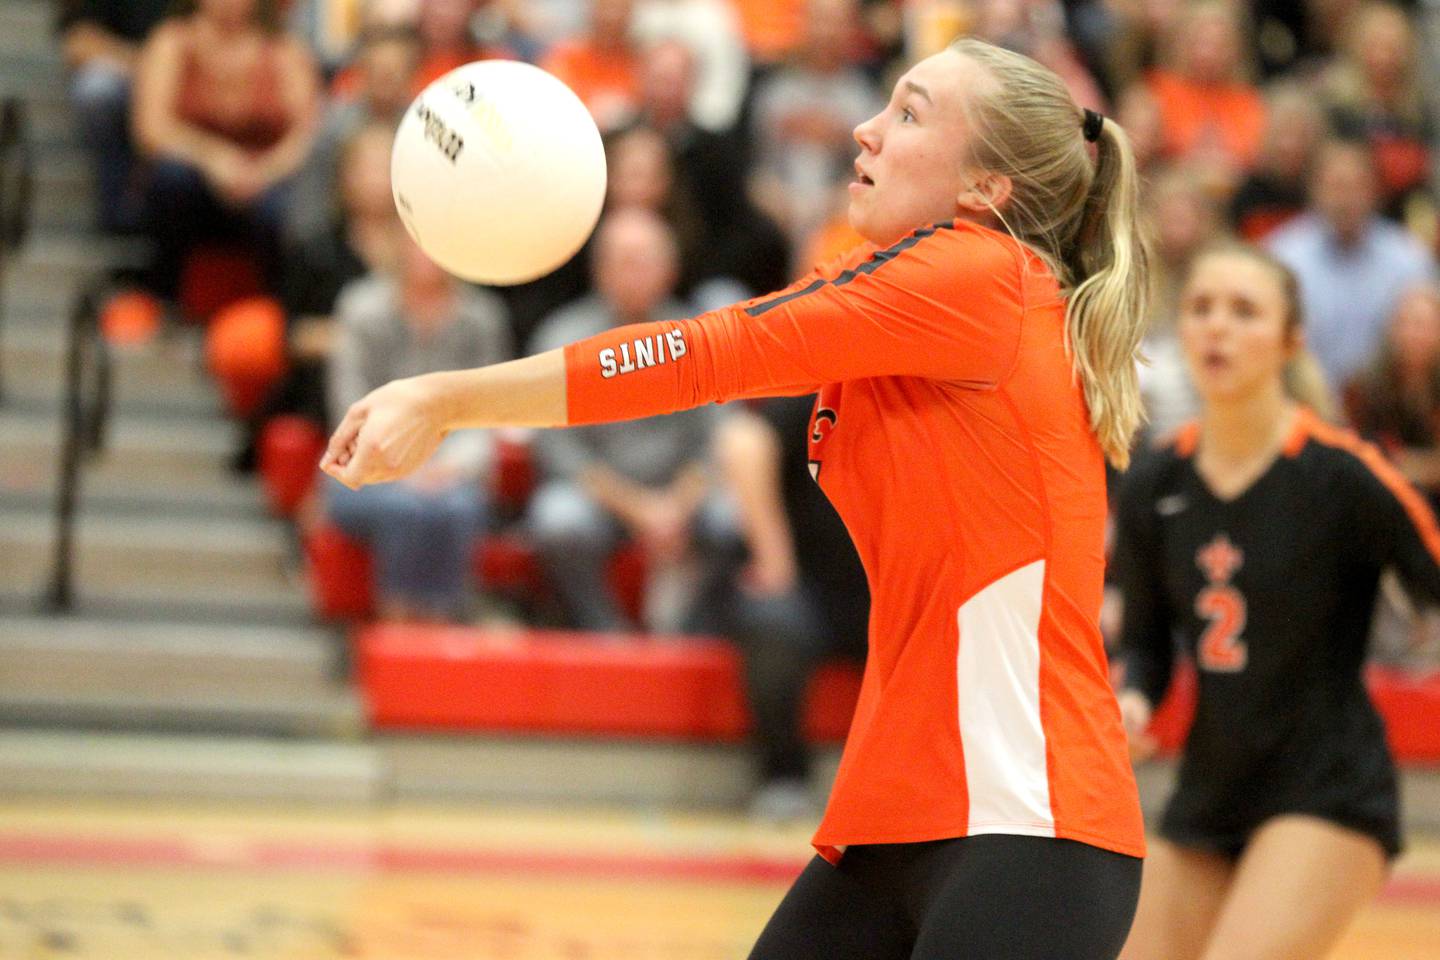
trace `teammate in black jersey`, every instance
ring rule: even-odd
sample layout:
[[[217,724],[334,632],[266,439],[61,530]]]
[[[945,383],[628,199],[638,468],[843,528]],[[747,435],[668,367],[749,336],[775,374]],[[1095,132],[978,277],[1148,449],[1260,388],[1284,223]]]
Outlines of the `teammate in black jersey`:
[[[1199,701],[1175,789],[1147,862],[1137,920],[1122,958],[1130,960],[1270,960],[1323,957],[1357,911],[1377,893],[1400,843],[1395,769],[1380,720],[1361,683],[1367,636],[1381,569],[1393,566],[1414,595],[1440,601],[1440,532],[1426,503],[1373,448],[1325,422],[1286,393],[1286,369],[1303,351],[1295,279],[1284,267],[1256,249],[1235,246],[1215,249],[1198,259],[1184,288],[1178,330],[1203,409],[1201,419],[1131,470],[1120,494],[1116,568],[1125,599],[1123,639],[1128,670],[1120,704],[1129,730],[1139,736],[1169,683],[1177,633],[1199,668]]]

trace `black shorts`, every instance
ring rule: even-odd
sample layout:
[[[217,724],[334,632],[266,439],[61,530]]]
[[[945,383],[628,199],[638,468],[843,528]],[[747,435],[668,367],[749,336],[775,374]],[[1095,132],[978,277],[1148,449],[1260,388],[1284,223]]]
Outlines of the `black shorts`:
[[[1159,833],[1164,839],[1178,846],[1217,853],[1232,861],[1238,860],[1255,832],[1268,821],[1280,816],[1293,815],[1311,816],[1375,839],[1383,849],[1388,860],[1394,860],[1403,850],[1398,813],[1393,807],[1389,812],[1350,808],[1332,808],[1325,805],[1300,802],[1282,804],[1280,809],[1270,809],[1257,818],[1238,823],[1233,820],[1207,817],[1201,812],[1190,811],[1173,801],[1163,816]]]
[[[1006,835],[981,836],[919,843],[850,846],[837,867],[815,857],[788,892],[750,953],[750,960],[1062,960],[1114,960],[1127,938],[1138,899],[1142,860],[1070,840]]]
[[[1215,852],[1232,860],[1240,858],[1255,832],[1272,819],[1290,814],[1314,817],[1375,839],[1392,860],[1402,849],[1398,775],[1378,719],[1370,712],[1356,712],[1351,716],[1339,715],[1333,724],[1342,731],[1289,735],[1282,748],[1259,754],[1247,751],[1247,745],[1192,734],[1180,764],[1176,785],[1161,819],[1160,835],[1176,845]]]

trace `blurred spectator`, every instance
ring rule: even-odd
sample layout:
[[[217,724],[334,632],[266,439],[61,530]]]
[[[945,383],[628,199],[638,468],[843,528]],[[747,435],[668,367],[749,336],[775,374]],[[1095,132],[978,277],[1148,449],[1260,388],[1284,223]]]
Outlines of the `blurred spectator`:
[[[1440,499],[1440,289],[1431,283],[1410,288],[1397,303],[1383,343],[1371,366],[1348,384],[1344,392],[1346,411],[1353,426],[1365,437],[1381,446],[1415,485],[1426,492],[1434,503]]]
[[[806,0],[734,0],[746,45],[752,59],[759,65],[771,65],[782,61],[795,51],[800,44],[804,25]]]
[[[484,527],[487,505],[482,476],[489,462],[490,434],[466,430],[447,437],[430,461],[406,480],[352,490],[332,480],[325,485],[330,518],[348,534],[367,542],[375,552],[376,595],[383,620],[456,620],[464,614],[473,543]],[[509,359],[511,352],[503,306],[493,294],[457,282],[407,240],[402,245],[398,275],[373,274],[344,288],[335,310],[339,328],[329,378],[329,405],[336,422],[350,405],[387,381],[433,371],[474,367]]]
[[[769,75],[757,88],[752,121],[757,150],[756,193],[766,210],[795,238],[804,238],[825,219],[836,182],[849,182],[856,153],[852,130],[883,108],[884,102],[866,76],[852,64],[858,26],[856,0],[808,0],[803,43],[793,62]]]
[[[662,134],[671,148],[678,188],[694,199],[709,245],[713,274],[735,278],[753,294],[765,293],[783,286],[789,281],[790,255],[783,232],[750,201],[745,182],[746,155],[738,138],[714,133],[699,126],[689,116],[690,93],[695,83],[694,59],[686,46],[676,41],[663,41],[647,48],[642,65],[642,97],[637,120]]]
[[[476,37],[474,29],[478,12],[481,6],[480,0],[420,0],[416,24],[421,42],[421,59],[414,80],[414,92],[418,92],[430,83],[452,70],[469,62],[486,59],[506,59],[515,57],[515,52],[503,44],[483,43]]]
[[[585,103],[602,132],[616,127],[635,111],[639,98],[639,54],[630,36],[631,16],[635,0],[594,0],[590,12],[590,26],[588,34],[554,45],[539,65],[566,83]]]
[[[292,239],[304,240],[329,230],[339,213],[337,182],[342,148],[358,130],[371,123],[383,123],[395,129],[411,100],[413,83],[418,64],[419,44],[416,34],[405,27],[374,28],[365,32],[355,61],[357,88],[352,95],[335,98],[328,104],[312,149],[297,177],[289,204],[287,232]]]
[[[1106,100],[1098,84],[1078,55],[1065,33],[1065,14],[1060,0],[978,0],[976,21],[972,32],[980,39],[1029,56],[1048,67],[1060,76],[1078,105],[1101,111],[1106,110]]]
[[[739,576],[729,628],[738,641],[744,658],[747,695],[755,720],[754,741],[758,756],[758,787],[751,800],[751,814],[765,820],[787,820],[812,814],[816,806],[810,781],[810,758],[802,727],[803,696],[811,673],[825,660],[840,655],[864,661],[870,600],[865,575],[843,524],[809,471],[808,444],[813,397],[767,399],[754,413],[742,412],[727,417],[716,432],[716,460],[732,497],[736,501],[748,556]]]
[[[746,690],[755,719],[757,785],[749,810],[758,819],[789,820],[815,813],[815,793],[811,783],[811,759],[802,726],[805,688],[816,667],[837,655],[864,662],[870,598],[864,572],[842,522],[810,473],[807,438],[815,397],[777,397],[761,403],[755,413],[741,412],[725,418],[716,433],[716,460],[739,511],[746,557],[738,578],[729,627],[743,654]]]
[[[691,596],[702,596],[718,571],[701,573],[695,566],[699,560],[720,562],[722,552],[695,548],[695,537],[715,538],[720,527],[712,510],[702,510],[710,491],[704,464],[714,410],[701,408],[663,417],[542,433],[536,442],[545,480],[531,501],[529,521],[543,561],[576,628],[613,631],[633,628],[607,586],[607,562],[622,541],[634,541],[643,549],[652,583],[691,580]],[[532,351],[543,352],[623,324],[686,317],[688,306],[672,298],[679,265],[674,239],[659,216],[637,208],[609,214],[599,226],[594,243],[595,293],[557,312],[536,331]],[[676,629],[700,612],[678,599],[650,628]]]
[[[811,233],[797,252],[793,273],[796,278],[843,255],[866,241],[850,224],[848,215],[849,199],[848,181],[834,188],[829,217],[820,227]]]
[[[1140,367],[1140,385],[1148,417],[1148,429],[1153,435],[1164,436],[1199,413],[1198,398],[1191,384],[1175,329],[1181,289],[1193,259],[1218,236],[1220,212],[1196,175],[1185,168],[1173,168],[1158,175],[1144,199],[1143,212],[1154,241],[1152,262],[1153,290],[1151,321],[1141,349],[1148,362]]]
[[[1153,275],[1154,295],[1151,303],[1153,314],[1152,329],[1170,329],[1177,314],[1180,290],[1193,258],[1201,249],[1214,240],[1221,225],[1220,210],[1197,174],[1190,167],[1169,167],[1156,175],[1143,199],[1142,212],[1154,241]]]
[[[62,51],[70,76],[70,92],[87,146],[95,163],[98,224],[103,231],[119,233],[138,230],[142,223],[142,195],[136,175],[134,148],[129,129],[132,79],[141,44],[168,11],[171,0],[67,0],[61,5],[60,26]]]
[[[1303,211],[1306,202],[1304,185],[1315,153],[1325,135],[1325,118],[1313,95],[1302,86],[1277,84],[1268,95],[1267,127],[1255,167],[1235,193],[1230,206],[1230,223],[1239,236],[1249,242],[1258,242]]]
[[[137,66],[134,127],[138,146],[150,160],[147,223],[159,249],[154,285],[158,294],[173,295],[184,255],[199,241],[220,238],[245,241],[253,248],[272,281],[278,272],[280,234],[288,183],[311,149],[318,106],[318,80],[313,60],[304,45],[279,31],[273,4],[264,0],[198,0],[193,13],[164,22],[146,43]]]
[[[675,291],[697,311],[723,306],[754,295],[740,280],[723,274],[724,265],[731,260],[720,248],[724,238],[711,236],[687,187],[678,181],[669,144],[657,131],[645,126],[632,126],[613,135],[606,144],[609,178],[606,208],[611,212],[635,207],[661,215],[674,235],[679,254],[680,272]]]
[[[1352,16],[1338,60],[1324,73],[1323,92],[1335,131],[1343,138],[1367,142],[1372,149],[1380,184],[1383,211],[1394,217],[1404,216],[1406,202],[1423,191],[1430,173],[1430,149],[1437,132],[1420,82],[1414,29],[1405,11],[1396,5],[1376,2],[1363,5]]]
[[[375,3],[370,0],[291,0],[287,4],[287,24],[292,33],[306,41],[321,68],[327,76],[332,74],[352,56],[356,44],[364,32],[378,24],[389,11],[383,3]]]
[[[641,44],[648,46],[664,40],[679,41],[690,51],[693,58],[693,80],[687,87],[690,93],[686,106],[688,116],[699,126],[712,132],[729,132],[736,127],[749,82],[749,63],[735,10],[726,0],[637,0],[634,17],[635,35]]]
[[[1268,247],[1298,275],[1305,312],[1307,340],[1333,388],[1344,384],[1361,370],[1379,347],[1387,321],[1402,290],[1434,277],[1434,264],[1425,250],[1402,228],[1377,216],[1378,186],[1371,155],[1363,145],[1338,141],[1325,144],[1317,155],[1309,185],[1309,209],[1269,237]]]
[[[389,174],[394,132],[389,125],[376,122],[356,130],[342,146],[339,157],[338,202],[326,204],[336,210],[325,230],[288,249],[279,297],[287,324],[287,371],[248,423],[248,440],[237,465],[243,471],[253,465],[254,440],[269,419],[282,413],[301,415],[323,429],[329,427],[326,382],[334,335],[333,313],[342,288],[366,275],[392,272],[396,266],[403,234],[392,200]]]
[[[1258,91],[1247,81],[1243,40],[1235,9],[1224,0],[1202,0],[1186,8],[1169,35],[1169,65],[1151,70],[1147,81],[1160,106],[1165,156],[1173,160],[1182,160],[1204,171],[1207,181],[1233,188],[1258,155],[1265,124],[1265,105]]]
[[[1161,163],[1163,152],[1163,120],[1158,102],[1148,86],[1140,82],[1134,82],[1122,90],[1116,100],[1115,117],[1130,139],[1138,170],[1142,178],[1148,178]]]
[[[1184,0],[1096,0],[1072,11],[1072,21],[1077,41],[1086,52],[1089,62],[1096,64],[1106,89],[1114,93],[1142,80],[1147,72],[1161,61],[1162,38],[1175,34],[1175,25],[1185,7]]]

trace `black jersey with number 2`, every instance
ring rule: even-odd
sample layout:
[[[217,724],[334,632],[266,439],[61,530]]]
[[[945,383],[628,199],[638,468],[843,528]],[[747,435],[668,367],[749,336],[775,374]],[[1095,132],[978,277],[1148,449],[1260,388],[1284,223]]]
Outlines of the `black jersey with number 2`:
[[[1230,500],[1218,498],[1196,472],[1193,457],[1199,430],[1193,423],[1133,468],[1121,490],[1114,570],[1125,599],[1123,639],[1128,684],[1158,704],[1169,685],[1178,636],[1196,664],[1200,684],[1196,714],[1182,760],[1178,784],[1162,821],[1162,833],[1174,842],[1238,856],[1254,829],[1280,813],[1312,814],[1373,836],[1393,855],[1400,845],[1394,768],[1380,719],[1363,686],[1362,671],[1380,574],[1395,568],[1413,597],[1440,602],[1440,531],[1426,502],[1376,450],[1302,409],[1280,456],[1251,486]]]

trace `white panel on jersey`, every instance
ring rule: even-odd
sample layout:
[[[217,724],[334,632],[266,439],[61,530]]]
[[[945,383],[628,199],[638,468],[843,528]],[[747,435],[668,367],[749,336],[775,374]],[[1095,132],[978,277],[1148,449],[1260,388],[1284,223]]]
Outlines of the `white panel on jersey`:
[[[959,716],[969,798],[969,834],[998,833],[1055,836],[1047,773],[1045,736],[1040,715],[1039,675],[1040,655],[1038,634],[1046,567],[1041,559],[1016,570],[983,588],[958,610],[959,636],[957,671]]]

